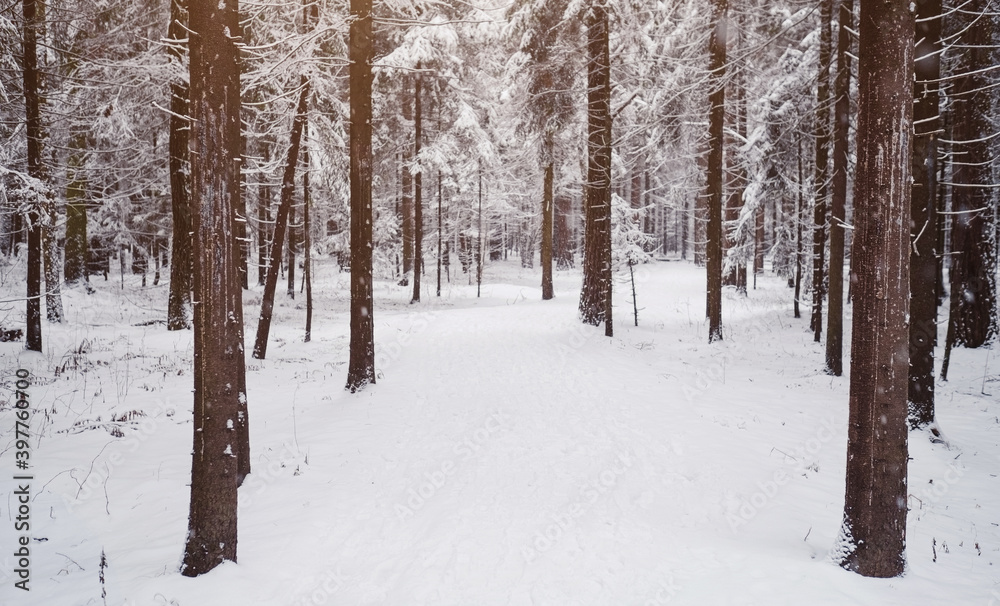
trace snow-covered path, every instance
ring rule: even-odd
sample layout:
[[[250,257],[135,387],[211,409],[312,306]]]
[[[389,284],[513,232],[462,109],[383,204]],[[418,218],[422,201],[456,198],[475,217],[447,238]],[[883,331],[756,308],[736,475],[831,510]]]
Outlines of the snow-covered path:
[[[848,380],[821,374],[822,350],[790,315],[787,288],[770,278],[746,299],[726,293],[726,342],[705,344],[703,272],[686,264],[660,263],[640,275],[640,327],[631,326],[631,300],[618,299],[615,339],[575,319],[577,274],[560,275],[556,300],[540,302],[534,276],[510,270],[503,283],[486,287],[480,300],[469,287],[451,287],[444,298],[408,306],[404,289],[385,285],[375,314],[379,383],[356,395],[343,392],[346,333],[342,299],[330,299],[310,345],[295,342],[299,330],[279,324],[268,361],[250,361],[248,374],[254,471],[241,490],[239,561],[193,581],[176,575],[186,525],[190,430],[189,376],[147,375],[155,399],[133,391],[111,410],[144,409],[156,422],[133,450],[104,432],[52,436],[44,460],[51,474],[123,453],[98,495],[67,507],[64,495],[76,488],[61,475],[40,498],[56,508],[45,532],[85,570],[37,577],[44,604],[84,604],[101,593],[94,573],[101,547],[108,553],[108,604],[246,605],[347,604],[536,605],[989,603],[992,583],[1000,582],[998,528],[997,431],[981,429],[993,401],[970,393],[953,396],[952,440],[967,443],[959,481],[951,482],[948,469],[957,452],[914,440],[911,486],[935,479],[951,488],[937,499],[911,503],[910,575],[902,579],[874,582],[843,571],[826,559],[837,533],[842,504]],[[162,359],[185,347],[155,328],[128,337]],[[983,371],[961,361],[955,361],[971,377]],[[931,537],[940,557],[930,562]],[[298,316],[287,306],[276,317]]]

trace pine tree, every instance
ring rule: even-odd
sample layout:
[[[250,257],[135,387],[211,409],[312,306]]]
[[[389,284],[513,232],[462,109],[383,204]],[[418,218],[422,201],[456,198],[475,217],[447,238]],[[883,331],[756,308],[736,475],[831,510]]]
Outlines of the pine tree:
[[[190,49],[191,183],[194,319],[194,439],[189,527],[181,573],[189,577],[206,573],[224,561],[237,561],[237,488],[241,480],[240,462],[249,459],[249,453],[242,452],[241,424],[246,424],[245,408],[242,294],[236,261],[238,245],[234,237],[239,176],[238,170],[239,124],[238,101],[240,94],[237,41],[230,26],[237,21],[238,9],[235,0],[224,2],[192,0],[189,9]]]
[[[861,0],[859,61],[858,158],[855,189],[855,217],[853,315],[845,508],[837,555],[842,566],[868,577],[894,577],[904,572],[907,504],[907,422],[906,391],[908,371],[908,340],[910,216],[910,153],[913,109],[913,52],[914,16],[906,3]]]
[[[724,170],[723,163],[724,149],[725,95],[726,47],[728,23],[728,0],[713,0],[713,26],[709,46],[709,68],[711,72],[711,91],[709,97],[709,149],[707,161],[707,197],[708,219],[706,228],[707,314],[709,321],[709,343],[722,340],[721,300],[723,273],[723,243],[722,214],[724,183]]]
[[[372,71],[373,44],[371,0],[350,0],[351,21],[349,33],[350,125],[351,274],[350,337],[347,388],[353,392],[375,383],[374,356],[372,262]]]

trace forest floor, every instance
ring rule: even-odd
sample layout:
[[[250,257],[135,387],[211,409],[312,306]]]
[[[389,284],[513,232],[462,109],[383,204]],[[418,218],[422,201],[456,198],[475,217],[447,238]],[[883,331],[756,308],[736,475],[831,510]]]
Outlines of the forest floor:
[[[0,343],[4,401],[12,396],[16,367],[32,372],[30,594],[14,589],[16,482],[12,403],[0,404],[0,538],[0,604],[233,606],[266,605],[768,605],[1000,604],[1000,355],[987,349],[954,351],[949,382],[937,382],[938,418],[949,444],[931,444],[925,433],[910,434],[907,574],[895,579],[866,579],[843,570],[830,560],[842,516],[849,379],[823,373],[824,346],[813,342],[806,317],[793,319],[791,290],[778,278],[764,275],[747,297],[725,290],[723,343],[708,345],[703,271],[686,262],[663,261],[638,268],[639,326],[635,328],[628,284],[616,284],[615,338],[577,321],[580,270],[556,273],[556,299],[540,301],[539,269],[523,269],[513,261],[487,265],[481,298],[463,273],[436,298],[430,272],[420,304],[410,305],[410,290],[385,281],[375,284],[377,383],[354,395],[344,391],[348,353],[348,276],[326,261],[317,265],[312,343],[302,343],[305,302],[279,292],[267,361],[247,359],[253,472],[240,490],[238,564],[229,563],[195,580],[178,574],[187,526],[192,430],[192,333],[165,331],[166,285],[141,288],[137,276],[93,281],[97,293],[65,292],[66,323],[45,326],[45,354],[26,353],[22,343]],[[247,341],[253,343],[261,291],[256,287],[245,296]],[[0,289],[4,301],[22,296],[23,282],[7,267]],[[6,304],[7,323],[16,323],[23,305]]]

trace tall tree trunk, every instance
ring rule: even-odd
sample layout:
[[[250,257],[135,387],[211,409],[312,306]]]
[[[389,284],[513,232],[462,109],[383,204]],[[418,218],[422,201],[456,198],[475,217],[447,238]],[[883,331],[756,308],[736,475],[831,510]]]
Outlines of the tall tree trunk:
[[[194,337],[194,440],[189,525],[181,573],[186,576],[199,576],[227,560],[237,561],[237,488],[240,482],[240,461],[250,453],[240,453],[243,443],[237,426],[245,409],[246,393],[240,387],[244,362],[243,341],[242,294],[235,260],[239,249],[234,237],[239,178],[238,163],[233,161],[239,150],[239,114],[233,115],[240,92],[237,40],[232,28],[238,17],[237,2],[233,0],[227,3],[195,2],[190,6],[190,65],[191,157],[196,159],[191,165],[193,247]]]
[[[304,136],[305,140],[302,151],[304,168],[303,173],[303,201],[304,207],[303,230],[303,275],[306,300],[306,318],[304,342],[311,342],[311,334],[313,310],[311,248],[311,227],[310,223],[311,215],[310,209],[311,205],[310,175],[311,169],[308,142],[308,123],[304,123]]]
[[[814,342],[820,342],[822,331],[822,307],[825,294],[824,277],[828,183],[829,175],[828,164],[830,137],[830,80],[832,0],[821,0],[820,25],[819,73],[817,89],[816,132],[815,192],[813,240],[813,276],[812,280],[813,300],[810,327],[814,332]]]
[[[23,0],[23,86],[26,116],[27,156],[28,174],[35,179],[44,180],[44,169],[42,163],[42,143],[43,133],[40,112],[39,87],[39,74],[37,64],[37,52],[36,31],[38,27],[36,0]],[[42,352],[41,306],[42,228],[41,201],[35,201],[26,218],[28,251],[27,252],[26,349]]]
[[[912,165],[913,182],[911,196],[913,249],[910,260],[910,307],[909,350],[910,360],[908,394],[910,426],[915,429],[930,425],[934,420],[934,350],[937,340],[937,255],[940,251],[935,250],[937,243],[937,134],[941,126],[939,119],[939,92],[941,33],[941,0],[918,0],[915,37],[914,130]]]
[[[572,205],[572,199],[569,195],[554,192],[554,224],[553,228],[554,254],[557,269],[571,269],[574,265],[574,256],[572,240],[572,229],[570,224],[573,212]]]
[[[257,232],[258,250],[258,286],[265,286],[268,268],[269,244],[271,233],[270,225],[271,221],[270,213],[271,194],[266,175],[261,175],[258,190],[257,220],[258,226]],[[263,164],[268,164],[270,160],[270,144],[264,140],[262,147]]]
[[[914,16],[907,3],[861,0],[859,66],[858,158],[855,191],[855,237],[853,249],[855,279],[845,506],[838,551],[841,566],[868,577],[893,577],[904,573],[907,505],[907,411],[908,337],[911,164],[910,160],[913,105],[913,52]]]
[[[69,287],[86,280],[88,251],[87,220],[87,178],[85,173],[87,136],[86,130],[80,126],[73,126],[68,144],[70,151],[68,159],[66,197],[66,232],[64,250],[64,280]]]
[[[793,313],[795,318],[801,318],[800,304],[801,296],[802,271],[804,206],[803,202],[804,192],[804,175],[802,159],[802,147],[801,138],[797,138],[797,145],[799,153],[797,155],[798,181],[795,217],[796,241],[794,288]]]
[[[723,133],[725,120],[725,83],[728,0],[713,0],[713,31],[710,39],[709,54],[709,66],[711,73],[711,92],[709,96],[710,111],[709,116],[709,150],[707,162],[707,194],[708,218],[706,230],[707,312],[709,323],[709,344],[722,339],[722,309],[721,298],[723,274],[723,242],[722,215],[724,184],[724,137]]]
[[[596,326],[604,322],[607,336],[613,336],[613,328],[610,303],[612,293],[611,270],[611,129],[612,125],[610,79],[609,25],[606,0],[592,0],[586,19],[588,34],[588,163],[585,189],[586,221],[585,253],[583,271],[583,283],[579,308],[583,323]]]
[[[845,213],[848,183],[850,122],[850,87],[851,67],[850,50],[854,0],[840,0],[838,23],[837,56],[837,69],[835,81],[835,95],[833,145],[829,279],[829,304],[826,341],[826,371],[832,375],[841,376],[843,372],[843,301],[845,230]]]
[[[421,274],[423,270],[423,251],[422,247],[423,239],[422,194],[422,168],[414,176],[414,272],[413,291],[411,303],[420,302],[420,292]],[[419,163],[422,140],[422,96],[421,91],[422,79],[419,73],[416,77],[414,93],[414,113],[415,133],[414,156]],[[422,66],[418,60],[417,67],[418,73]]]
[[[279,206],[276,214],[264,291],[261,303],[261,312],[252,356],[256,359],[265,359],[271,320],[273,312],[274,300],[285,236],[294,196],[295,174],[301,147],[302,132],[306,121],[306,115],[310,86],[308,78],[301,76],[301,91],[292,128],[288,156],[283,175]]]
[[[988,71],[993,64],[991,57],[991,27],[994,17],[986,14],[992,5],[986,0],[972,0],[956,18],[956,29],[962,32],[960,38],[963,49],[956,67],[951,96],[953,107],[952,201],[951,262],[951,296],[950,323],[954,328],[954,344],[976,349],[988,342],[996,330],[996,260],[993,190],[989,186],[992,182],[991,139],[995,130],[991,123],[991,77]]]
[[[413,176],[411,171],[412,159],[412,148],[404,142],[402,158],[402,171],[401,182],[402,194],[401,198],[402,230],[402,266],[403,276],[400,282],[401,286],[409,286],[409,277],[413,267],[413,247],[414,243],[413,234]],[[413,113],[410,103],[404,100],[402,107],[402,113],[405,124],[409,124],[413,117]],[[404,89],[409,90],[409,78],[406,77]]]
[[[437,232],[437,281],[436,296],[441,297],[441,279],[442,257],[443,225],[443,211],[442,188],[442,177],[439,169],[437,176],[438,219]]]
[[[189,145],[190,122],[184,117],[188,115],[189,94],[188,85],[184,80],[170,83],[171,92],[169,127],[169,160],[172,219],[172,240],[170,281],[167,312],[167,329],[171,331],[187,329],[190,325],[192,253],[191,248],[190,184]],[[171,0],[170,23],[168,30],[168,38],[173,41],[166,49],[171,62],[183,63],[183,54],[177,45],[187,38],[188,0]]]
[[[55,323],[61,323],[63,319],[63,309],[60,286],[60,269],[58,246],[56,233],[56,226],[58,217],[55,208],[55,203],[51,196],[47,196],[44,201],[43,212],[46,217],[43,233],[43,241],[46,311],[47,321]]]
[[[553,250],[553,222],[554,208],[553,193],[554,171],[554,161],[552,157],[552,147],[551,140],[546,143],[547,151],[543,179],[542,215],[540,261],[542,270],[542,280],[541,284],[543,301],[553,299],[553,270],[552,266]]]
[[[481,297],[481,290],[483,263],[483,227],[482,200],[483,196],[482,185],[482,162],[480,159],[478,167],[478,208],[477,221],[478,225],[477,232],[476,261],[476,270],[477,298]]]
[[[289,298],[294,300],[295,296],[295,277],[296,259],[297,231],[295,211],[295,204],[293,203],[289,208],[287,224],[286,267],[286,273],[287,283],[286,294]]]
[[[350,0],[350,9],[353,19],[349,25],[350,135],[351,254],[351,288],[349,366],[346,387],[354,392],[375,381],[373,327],[372,246],[372,72],[373,46],[371,0]]]

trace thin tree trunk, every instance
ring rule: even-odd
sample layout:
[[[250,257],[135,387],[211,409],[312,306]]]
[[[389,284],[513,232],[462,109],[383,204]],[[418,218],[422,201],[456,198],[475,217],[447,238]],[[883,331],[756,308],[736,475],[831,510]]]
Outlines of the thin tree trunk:
[[[54,323],[61,323],[64,315],[60,287],[59,256],[57,238],[55,232],[58,218],[55,209],[55,202],[49,197],[45,197],[43,212],[48,216],[43,231],[44,267],[46,291],[45,295],[46,303],[46,316],[48,321]]]
[[[371,0],[350,0],[351,22],[349,28],[350,143],[351,247],[351,289],[349,362],[346,388],[353,392],[375,383],[373,315],[372,258],[372,78],[373,42]]]
[[[845,506],[837,553],[841,566],[868,577],[894,577],[904,573],[907,506],[907,417],[908,337],[911,163],[910,158],[913,105],[913,52],[914,16],[907,3],[861,0],[859,66],[858,156],[855,191],[855,236],[853,250],[855,280]]]
[[[286,273],[287,283],[286,294],[289,298],[294,300],[295,296],[296,243],[297,229],[295,224],[296,218],[294,202],[289,209],[287,224],[286,266],[287,270]]]
[[[39,75],[37,64],[37,52],[36,33],[38,26],[36,0],[23,0],[23,88],[25,100],[28,174],[35,179],[44,180],[44,169],[42,163],[42,139],[44,135],[40,116]],[[41,305],[41,269],[43,261],[42,240],[42,203],[36,200],[26,217],[28,250],[27,254],[26,349],[42,352]]]
[[[258,189],[258,200],[257,217],[258,227],[257,231],[258,239],[258,286],[265,286],[268,267],[270,233],[270,226],[271,221],[270,212],[271,197],[270,187],[267,183],[267,175],[261,174]],[[265,140],[262,144],[263,164],[268,164],[270,160],[270,145]]]
[[[554,204],[553,197],[554,163],[551,157],[551,145],[549,145],[550,156],[545,165],[543,180],[542,213],[541,241],[540,260],[542,271],[542,300],[549,300],[553,298],[553,270],[552,266],[553,248],[553,224]]]
[[[423,268],[422,246],[423,240],[422,193],[422,170],[418,170],[414,177],[414,272],[413,291],[411,303],[420,302],[420,293],[421,275]],[[421,93],[422,79],[419,73],[416,77],[414,93],[414,111],[415,133],[414,156],[419,163],[422,140],[422,97]],[[422,68],[419,60],[416,67],[418,71]]]
[[[837,54],[837,68],[834,91],[835,96],[833,146],[829,277],[829,304],[826,341],[826,369],[828,373],[840,377],[843,373],[843,301],[845,230],[845,213],[847,193],[849,164],[850,88],[851,67],[850,50],[854,0],[840,0],[838,23]]]
[[[296,168],[300,151],[303,127],[305,123],[310,84],[306,76],[301,77],[301,91],[291,132],[289,152],[283,175],[279,206],[276,215],[264,292],[262,296],[260,317],[253,352],[254,359],[265,359],[280,263],[280,259],[294,194]]]
[[[227,560],[237,561],[237,493],[242,459],[250,460],[236,423],[245,423],[246,392],[242,390],[241,370],[244,365],[242,295],[236,263],[238,247],[234,237],[239,176],[233,154],[239,150],[239,74],[236,41],[232,28],[238,17],[236,0],[221,4],[197,2],[191,5],[190,20],[191,65],[190,70],[192,162],[191,167],[193,247],[194,325],[194,406],[192,474],[188,533],[181,572],[186,576],[199,576]]]
[[[611,314],[612,285],[611,278],[611,129],[612,125],[610,76],[609,25],[606,0],[593,0],[586,17],[588,34],[588,153],[587,180],[585,188],[586,220],[585,252],[580,307],[581,321],[596,326],[604,321],[606,336],[613,336],[613,326]]]
[[[722,311],[721,298],[723,274],[723,241],[722,216],[724,181],[724,167],[723,162],[725,110],[725,86],[727,23],[728,0],[713,0],[713,31],[711,35],[709,51],[710,55],[709,66],[711,73],[711,92],[709,96],[710,111],[709,116],[709,131],[710,147],[708,155],[707,174],[708,193],[707,197],[708,219],[706,230],[707,304],[707,313],[709,321],[709,344],[722,339]]]
[[[172,219],[171,263],[167,313],[167,330],[172,331],[190,328],[191,286],[192,268],[189,163],[189,120],[184,117],[188,115],[189,96],[188,83],[182,80],[170,84],[169,159]],[[166,47],[170,62],[183,63],[183,53],[176,46],[189,37],[186,27],[188,19],[187,0],[171,0],[170,21],[167,37],[174,42]]]
[[[441,297],[441,278],[442,256],[443,217],[442,200],[442,177],[439,169],[437,176],[438,217],[437,234],[437,281],[436,296]]]
[[[413,247],[414,243],[413,230],[414,226],[413,219],[413,176],[411,171],[412,157],[412,148],[404,143],[404,150],[402,156],[402,173],[401,180],[402,194],[401,198],[402,228],[402,267],[403,275],[399,285],[409,286],[409,277],[413,267]],[[404,100],[402,107],[402,113],[405,125],[412,120],[412,109],[410,103]],[[409,89],[407,77],[406,82],[405,90]]]
[[[64,280],[69,287],[86,280],[88,251],[87,220],[87,180],[85,172],[87,138],[85,129],[79,126],[73,126],[69,141],[70,152],[68,159],[66,197],[66,232],[64,250]]]
[[[476,270],[477,298],[481,297],[482,267],[483,269],[483,240],[482,231],[483,227],[482,216],[482,163],[480,159],[478,167],[478,219],[476,258]]]
[[[304,342],[311,342],[311,334],[313,311],[312,282],[311,255],[311,228],[310,224],[311,214],[310,209],[311,203],[310,174],[311,170],[308,143],[308,123],[305,123],[303,136],[306,140],[302,146],[303,162],[304,166],[303,173],[303,202],[304,206],[303,229],[303,276],[306,299],[306,318]]]
[[[797,157],[797,164],[798,172],[796,209],[795,216],[796,238],[795,272],[794,285],[794,300],[793,304],[794,318],[801,318],[800,308],[802,273],[803,237],[803,216],[804,206],[803,202],[804,192],[804,176],[802,158],[802,146],[800,137],[797,141],[798,152]]]
[[[918,0],[917,9],[914,98],[914,130],[912,164],[913,185],[911,193],[912,235],[914,239],[910,262],[910,310],[909,345],[910,363],[908,389],[909,423],[914,430],[934,423],[934,348],[937,342],[937,253],[935,249],[937,242],[937,132],[940,128],[938,81],[940,74],[939,52],[941,47],[941,0]]]
[[[832,0],[821,0],[820,9],[820,32],[819,71],[817,91],[816,132],[816,145],[814,221],[813,236],[813,276],[812,280],[813,300],[810,327],[814,332],[814,342],[820,342],[822,331],[822,310],[825,293],[824,282],[827,201],[829,172],[828,165],[830,134],[830,79]]]

